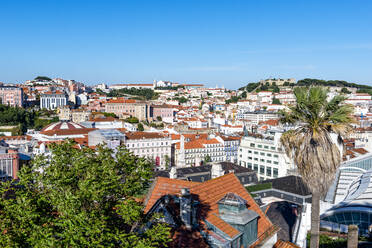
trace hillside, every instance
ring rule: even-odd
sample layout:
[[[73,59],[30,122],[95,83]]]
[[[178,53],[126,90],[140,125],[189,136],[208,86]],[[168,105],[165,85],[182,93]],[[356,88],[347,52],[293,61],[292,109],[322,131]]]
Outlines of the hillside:
[[[310,86],[314,85],[318,86],[333,87],[357,88],[357,92],[360,93],[367,93],[371,95],[372,95],[372,86],[365,85],[347,82],[348,81],[338,80],[325,80],[306,78],[301,80],[297,81],[297,84],[290,86]],[[261,87],[259,87],[260,83],[250,83],[245,86],[238,89],[240,90],[244,90],[250,92],[254,90],[263,90],[262,87],[266,88],[265,86],[261,85]],[[270,91],[270,86],[269,89]]]

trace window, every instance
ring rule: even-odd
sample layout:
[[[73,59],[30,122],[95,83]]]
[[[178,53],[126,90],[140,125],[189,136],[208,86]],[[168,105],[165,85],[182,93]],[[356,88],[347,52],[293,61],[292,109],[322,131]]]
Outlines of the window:
[[[265,160],[264,159],[260,159],[260,162],[265,162]]]
[[[268,153],[267,154],[268,157],[272,157],[272,154]]]
[[[268,163],[269,163],[273,162],[270,160],[265,161]]]
[[[249,160],[252,160],[252,157],[248,157]]]
[[[254,158],[255,161],[258,161],[258,158]]]
[[[273,162],[275,163],[273,164],[278,165],[278,162],[276,161]]]
[[[263,156],[266,154],[262,152],[261,151],[260,155]]]
[[[264,175],[265,171],[265,167],[261,165],[260,166],[260,174]]]
[[[276,154],[274,154],[274,158],[278,158],[278,155]]]
[[[269,147],[268,146],[264,146],[265,149],[269,149]]]
[[[271,177],[272,175],[272,168],[270,167],[266,167],[266,175]]]
[[[262,148],[262,145],[258,145],[258,148]]]
[[[256,151],[253,153],[257,155],[259,153]]]
[[[278,177],[278,169],[277,168],[273,168],[273,174],[274,178]]]
[[[252,151],[250,150],[248,150],[248,153],[252,153]]]
[[[258,172],[258,164],[254,164],[254,171]]]
[[[251,142],[250,147],[255,147],[255,145],[256,144],[252,143]]]
[[[275,150],[275,147],[271,147],[271,150]]]

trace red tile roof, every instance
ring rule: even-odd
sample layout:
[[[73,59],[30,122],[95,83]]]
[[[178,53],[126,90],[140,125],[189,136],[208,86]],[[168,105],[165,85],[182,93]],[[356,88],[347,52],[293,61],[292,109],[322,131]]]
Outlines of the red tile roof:
[[[279,240],[274,244],[273,248],[300,248],[300,247],[288,241],[285,241]]]
[[[197,196],[202,205],[209,206],[205,213],[201,213],[205,216],[204,220],[215,226],[232,238],[239,234],[239,231],[218,217],[218,201],[223,198],[226,194],[231,192],[238,195],[247,201],[247,208],[259,214],[258,225],[258,230],[257,237],[263,237],[265,233],[272,229],[273,225],[259,207],[234,174],[230,173],[221,177],[210,180],[203,183],[198,183],[173,179],[158,177],[154,183],[152,188],[149,193],[148,198],[145,202],[145,213],[147,213],[156,202],[158,199],[167,194],[178,194],[182,188],[186,187],[190,189],[190,193]]]

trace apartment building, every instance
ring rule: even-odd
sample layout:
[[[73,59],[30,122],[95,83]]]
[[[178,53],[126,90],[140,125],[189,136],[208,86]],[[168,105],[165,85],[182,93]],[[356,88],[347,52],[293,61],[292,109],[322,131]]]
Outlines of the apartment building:
[[[43,109],[43,108],[51,110],[57,109],[58,107],[62,107],[68,104],[68,98],[67,94],[61,91],[56,91],[54,92],[46,92],[40,95],[40,108]]]
[[[225,157],[226,155],[226,161],[237,163],[238,159],[238,152],[241,139],[241,137],[239,136],[219,136],[218,138],[222,140],[224,145]]]
[[[162,105],[152,105],[150,109],[150,118],[151,116],[153,120],[156,120],[160,117],[163,122],[169,123],[173,123],[174,119],[174,114],[173,107],[169,105],[164,104]]]
[[[167,165],[170,166],[171,156],[171,138],[161,133],[141,132],[129,132],[125,134],[125,144],[127,148],[137,156],[146,157],[154,160],[156,165],[160,169],[164,169]]]
[[[23,105],[23,92],[22,88],[17,87],[13,86],[6,86],[0,85],[0,103],[6,105],[22,107]]]
[[[241,112],[237,113],[237,119],[241,119],[248,120],[252,123],[251,124],[257,125],[259,122],[266,121],[272,119],[278,119],[279,117],[277,113],[272,113],[264,111],[257,111],[255,112]]]
[[[277,132],[273,135],[250,134],[247,136],[242,137],[238,153],[238,161],[239,165],[249,168],[257,172],[259,180],[263,180],[276,178],[281,177],[288,175],[288,171],[292,170],[294,169],[294,165],[290,159],[287,156],[285,152],[280,143],[281,133]]]
[[[208,156],[211,162],[220,162],[225,161],[224,143],[216,138],[206,139],[208,138],[201,138],[187,142],[186,143],[184,137],[182,134],[180,143],[176,143],[175,150],[175,162],[177,167],[181,167],[198,166],[202,164],[202,161],[205,161]]]
[[[19,155],[17,151],[18,150],[11,149],[0,144],[0,182],[1,180],[14,179],[18,179],[17,174],[19,170]]]
[[[89,120],[91,116],[91,112],[86,110],[80,109],[71,109],[68,107],[61,107],[63,108],[59,108],[58,111],[59,120],[62,120],[71,121],[75,123],[79,123],[84,122]]]
[[[144,120],[148,120],[150,112],[150,109],[148,104],[144,102],[142,102],[130,99],[114,99],[106,102],[105,107],[105,112],[109,113],[113,113],[119,117],[121,117],[125,115],[129,115],[137,118],[141,121]]]

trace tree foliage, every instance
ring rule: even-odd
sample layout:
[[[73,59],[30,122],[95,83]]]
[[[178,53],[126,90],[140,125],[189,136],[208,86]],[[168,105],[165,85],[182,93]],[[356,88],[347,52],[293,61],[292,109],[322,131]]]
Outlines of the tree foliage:
[[[137,126],[138,131],[144,131],[144,127],[142,123],[138,123]]]
[[[346,98],[340,94],[328,101],[327,96],[328,91],[322,87],[298,87],[294,89],[294,94],[296,98],[296,104],[289,107],[289,112],[283,111],[281,121],[282,123],[293,124],[298,127],[284,133],[281,137],[281,142],[288,156],[292,158],[300,174],[309,188],[312,192],[311,227],[311,238],[310,245],[312,248],[319,247],[320,199],[325,196],[329,186],[333,181],[336,171],[341,162],[341,153],[336,143],[342,143],[342,138],[346,136],[352,129],[351,124],[353,121],[353,106],[344,103]],[[337,140],[331,137],[337,135]]]
[[[97,152],[88,148],[81,149],[75,149],[73,142],[67,142],[52,146],[52,156],[48,158],[44,156],[40,156],[33,160],[32,167],[24,167],[19,171],[19,183],[8,182],[0,184],[0,190],[3,198],[0,202],[0,247],[155,247],[164,246],[169,240],[169,227],[159,223],[155,217],[151,219],[152,226],[148,229],[143,225],[149,221],[142,211],[142,206],[136,199],[148,186],[152,173],[152,166],[146,159],[135,156],[122,146],[115,153],[110,149],[99,146]]]
[[[207,154],[204,158],[204,162],[211,162],[212,161],[210,156],[208,155]]]
[[[33,80],[38,81],[52,81],[52,79],[48,77],[44,76],[38,76]]]
[[[107,95],[109,97],[119,97],[127,95],[133,95],[142,97],[146,100],[150,100],[155,98],[159,95],[158,94],[154,92],[154,90],[147,88],[135,88],[134,87],[130,88],[116,89],[110,91]]]
[[[186,97],[182,96],[183,97],[176,97],[175,100],[177,100],[179,103],[180,104],[188,102],[188,99]]]
[[[344,137],[348,132],[352,130],[350,125],[354,120],[352,116],[353,111],[353,107],[344,103],[346,99],[344,96],[338,95],[329,101],[327,101],[327,89],[320,87],[312,87],[308,88],[302,87],[294,88],[294,92],[296,99],[296,105],[289,106],[290,112],[283,111],[281,122],[300,125],[297,129],[288,131],[282,135],[281,140],[285,148],[288,155],[294,159],[300,173],[304,178],[310,189],[321,193],[325,193],[334,176],[334,173],[341,161],[340,152],[336,145],[331,138],[331,133],[335,133],[340,137]]]
[[[281,105],[281,104],[280,100],[274,97],[272,101],[272,104],[276,104]]]
[[[33,129],[40,130],[47,125],[51,123],[56,122],[59,120],[57,116],[52,117],[53,112],[45,110],[36,111],[22,108],[5,105],[0,105],[0,125],[8,125],[6,126],[18,125],[17,130],[16,128],[13,134],[20,135],[26,132],[28,128]]]
[[[136,117],[129,117],[127,118],[123,121],[134,124],[135,123],[139,123],[139,119]]]
[[[346,81],[338,80],[327,80],[329,81],[324,80],[305,78],[307,79],[299,80],[297,83],[298,86],[328,86],[339,87],[343,87],[358,88],[357,92],[360,93],[367,93],[371,95],[372,95],[372,86],[362,85],[360,84],[350,83]]]

